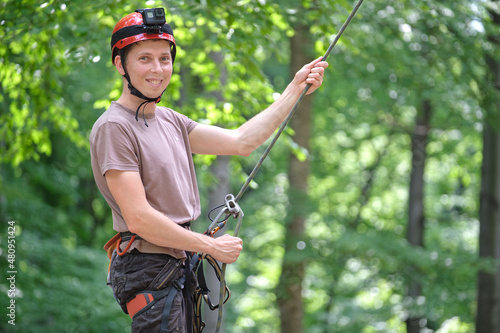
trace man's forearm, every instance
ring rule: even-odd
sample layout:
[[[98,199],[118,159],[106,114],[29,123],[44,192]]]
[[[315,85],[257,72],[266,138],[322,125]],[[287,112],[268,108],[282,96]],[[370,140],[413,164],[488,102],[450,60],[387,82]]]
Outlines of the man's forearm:
[[[150,207],[134,217],[128,217],[127,225],[129,226],[129,230],[149,242],[158,246],[164,247],[168,247],[187,251],[209,253],[213,253],[215,249],[214,239],[191,231],[182,227],[163,214]]]
[[[240,143],[246,147],[245,150],[250,152],[254,150],[265,142],[280,125],[284,120],[300,96],[301,92],[297,88],[297,86],[290,84],[275,102],[274,102],[267,108],[246,122],[237,129]]]
[[[164,215],[150,207],[139,220],[136,219],[133,227],[128,226],[130,231],[137,234],[147,241],[159,246],[165,247],[169,247],[187,251],[209,254],[219,261],[226,263],[232,263],[236,261],[242,249],[242,239],[228,235],[227,234],[217,238],[212,238],[208,236],[188,230],[180,226]]]

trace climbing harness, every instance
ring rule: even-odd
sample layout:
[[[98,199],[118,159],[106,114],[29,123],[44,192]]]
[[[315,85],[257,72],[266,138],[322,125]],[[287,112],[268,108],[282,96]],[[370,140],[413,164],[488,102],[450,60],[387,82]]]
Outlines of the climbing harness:
[[[243,185],[236,197],[231,194],[226,195],[224,204],[214,208],[210,212],[219,208],[221,209],[217,216],[212,220],[209,212],[209,219],[213,221],[205,233],[212,237],[225,226],[230,216],[237,220],[237,222],[234,233],[235,238],[237,236],[241,225],[244,214],[240,207],[237,203],[242,197],[262,165],[264,161],[295,113],[298,106],[311,86],[311,84],[307,84],[300,96],[283,122],[280,126],[277,132]],[[219,297],[220,303],[218,307],[218,319],[215,333],[219,333],[222,322],[223,305],[227,300],[223,302],[226,290],[225,275],[226,264],[223,264],[221,269]],[[323,56],[321,60],[325,61],[361,5],[364,0],[359,0],[355,6]],[[226,216],[220,220],[224,214]]]
[[[174,299],[178,292],[183,292],[186,300],[194,294],[195,290],[190,290],[190,281],[187,280],[196,269],[200,260],[198,254],[194,254],[187,252],[188,258],[185,262],[185,267],[182,268],[182,259],[171,258],[176,262],[172,266],[168,260],[165,266],[159,274],[166,272],[160,279],[161,283],[154,287],[154,290],[143,290],[136,293],[124,303],[126,311],[132,320],[137,316],[152,308],[156,303],[166,297],[161,319],[161,329],[160,333],[167,333],[170,313]],[[110,260],[110,264],[108,272],[107,284],[111,286],[114,279],[112,275],[111,266],[116,257],[125,255],[134,241],[142,239],[137,235],[130,232],[122,232],[117,234],[107,242],[104,248],[107,252]],[[194,318],[190,317],[190,320],[186,320],[188,327],[190,333],[195,322]],[[128,243],[122,252],[120,248],[122,241],[128,241]],[[186,308],[194,308],[193,304],[189,304]],[[116,294],[115,295],[117,302],[121,304]],[[189,223],[183,226],[188,227]],[[201,315],[199,319],[201,323]],[[202,332],[200,330],[194,332]]]

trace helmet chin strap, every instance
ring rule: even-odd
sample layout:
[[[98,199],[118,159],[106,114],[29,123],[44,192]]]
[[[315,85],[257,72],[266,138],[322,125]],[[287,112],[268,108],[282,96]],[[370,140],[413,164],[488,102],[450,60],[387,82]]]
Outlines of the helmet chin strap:
[[[159,96],[155,98],[151,98],[146,96],[133,86],[131,82],[130,78],[125,68],[125,66],[123,66],[124,72],[126,73],[122,76],[124,76],[128,82],[128,89],[130,90],[131,94],[135,96],[145,100],[145,101],[140,104],[136,111],[135,119],[138,121],[138,116],[140,108],[143,106],[143,119],[146,127],[149,127],[146,121],[145,114],[145,108],[148,104],[152,102],[159,103],[163,94],[166,89]]]

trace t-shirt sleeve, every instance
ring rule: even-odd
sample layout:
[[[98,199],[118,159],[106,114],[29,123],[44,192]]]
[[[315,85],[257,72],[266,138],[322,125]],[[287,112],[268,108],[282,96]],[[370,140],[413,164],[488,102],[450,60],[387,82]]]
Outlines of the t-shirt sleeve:
[[[185,115],[181,114],[178,113],[177,115],[179,116],[181,121],[186,129],[188,134],[199,124],[193,120]]]
[[[101,174],[104,176],[107,171],[112,169],[124,171],[140,171],[138,157],[136,153],[130,136],[123,127],[116,123],[108,122],[103,124],[97,129],[94,146],[97,159]]]
[[[191,119],[186,117],[188,120],[186,124],[187,130],[189,134],[198,124],[198,123]]]

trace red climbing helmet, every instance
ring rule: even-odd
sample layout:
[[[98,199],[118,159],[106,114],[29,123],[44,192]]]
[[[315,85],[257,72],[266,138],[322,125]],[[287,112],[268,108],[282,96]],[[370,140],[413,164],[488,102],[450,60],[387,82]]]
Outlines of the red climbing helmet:
[[[176,46],[172,28],[165,22],[165,10],[162,8],[151,8],[147,9],[139,9],[134,12],[122,18],[115,26],[111,40],[112,62],[114,65],[114,61],[119,49],[122,49],[127,46],[139,41],[157,39],[161,39],[169,41],[171,45],[172,62],[175,60]]]

